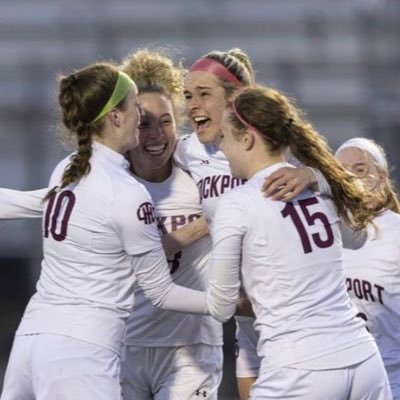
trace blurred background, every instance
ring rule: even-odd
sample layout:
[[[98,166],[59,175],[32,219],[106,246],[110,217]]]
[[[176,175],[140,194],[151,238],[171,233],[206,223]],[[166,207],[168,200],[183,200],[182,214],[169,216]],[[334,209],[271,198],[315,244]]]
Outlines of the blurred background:
[[[355,0],[351,1],[301,0],[94,0],[1,0],[0,8],[0,186],[26,190],[45,187],[52,169],[66,153],[57,136],[57,75],[102,59],[119,60],[139,48],[168,48],[188,66],[200,56],[215,49],[224,51],[237,46],[248,53],[253,62],[258,81],[282,90],[295,97],[312,122],[335,149],[345,140],[355,136],[366,136],[374,139],[386,148],[394,179],[400,181],[400,0]],[[41,249],[40,221],[0,221],[0,389],[14,333],[26,304],[34,290],[40,269]],[[233,326],[231,321],[226,327],[225,370],[220,399],[236,400],[232,340]]]

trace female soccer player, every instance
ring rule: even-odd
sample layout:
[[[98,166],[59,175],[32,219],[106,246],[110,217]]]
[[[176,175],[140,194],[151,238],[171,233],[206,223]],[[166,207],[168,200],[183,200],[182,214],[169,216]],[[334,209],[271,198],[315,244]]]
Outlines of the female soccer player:
[[[353,302],[359,311],[358,315],[366,320],[368,329],[375,338],[383,360],[389,379],[394,399],[400,400],[400,250],[400,202],[391,182],[387,160],[383,148],[370,139],[362,138],[353,138],[342,144],[336,152],[336,157],[343,165],[347,169],[360,179],[366,190],[377,195],[373,206],[381,210],[380,214],[374,221],[377,231],[371,230],[367,243],[357,251],[345,250],[343,256],[347,288]]]
[[[146,50],[142,50],[133,54],[124,61],[122,68],[137,84],[143,113],[139,127],[139,145],[128,153],[135,178],[146,187],[153,198],[156,216],[166,250],[171,254],[169,262],[174,281],[196,289],[205,289],[207,266],[211,243],[206,224],[201,222],[201,210],[197,188],[190,176],[172,163],[172,153],[174,149],[180,124],[183,98],[183,81],[185,70],[164,55]],[[218,387],[222,376],[222,325],[210,316],[201,316],[163,311],[156,308],[146,298],[140,286],[135,284],[135,311],[129,318],[122,357],[121,380],[124,399],[189,399],[205,393],[209,399],[217,398]],[[41,216],[45,191],[24,192],[0,189],[1,218],[17,218]]]
[[[197,60],[190,68],[185,83],[186,111],[195,131],[193,134],[184,136],[178,142],[174,157],[176,162],[189,172],[195,181],[200,192],[201,203],[208,223],[212,225],[217,204],[221,195],[239,185],[243,184],[245,180],[232,176],[228,162],[216,143],[220,132],[220,125],[223,111],[229,99],[235,91],[254,82],[254,76],[252,66],[248,56],[238,49],[233,49],[226,52],[214,51]],[[256,353],[257,335],[253,327],[254,318],[236,316],[237,330],[238,355],[236,363],[236,372],[241,400],[247,400],[250,387],[258,375],[259,359]],[[278,171],[273,175],[269,185],[268,193],[280,197],[294,196],[307,186],[316,182],[315,175],[307,168],[286,168]],[[324,177],[315,170],[319,185]],[[282,171],[289,175],[289,180],[282,175]]]
[[[217,399],[218,388],[222,377],[222,325],[210,316],[202,316],[163,311],[153,306],[146,298],[140,287],[135,285],[135,309],[129,318],[122,361],[121,378],[124,398],[146,400],[154,399],[167,400],[181,399],[186,400],[198,398]],[[198,191],[191,177],[184,171],[171,162],[180,124],[183,101],[183,80],[185,71],[182,66],[174,65],[170,59],[160,54],[142,50],[125,59],[122,68],[138,85],[140,103],[144,111],[139,128],[140,132],[139,145],[129,153],[133,174],[148,190],[153,198],[156,215],[161,233],[168,238],[167,232],[178,233],[185,227],[191,229],[202,214]],[[193,243],[179,249],[169,257],[171,272],[174,282],[199,290],[206,290],[209,255],[211,248],[211,240],[209,235],[194,242],[196,235],[192,233],[186,235]]]
[[[219,202],[213,224],[213,246],[211,272],[208,294],[208,309],[221,321],[227,320],[234,312],[241,279],[256,316],[255,327],[259,334],[258,350],[261,360],[259,375],[251,390],[250,399],[302,398],[307,399],[391,399],[390,389],[382,361],[372,336],[368,333],[362,320],[356,317],[356,311],[346,291],[341,256],[340,216],[355,227],[361,228],[375,216],[367,206],[368,197],[334,158],[325,142],[302,117],[299,111],[284,95],[268,87],[245,88],[233,100],[230,108],[224,112],[220,145],[235,177],[249,179],[246,184],[224,195]],[[292,201],[285,203],[264,198],[260,190],[265,178],[283,165],[282,149],[288,146],[299,161],[320,170],[326,177],[332,188],[333,202],[306,189]]]
[[[68,132],[77,138],[78,150],[59,164],[53,172],[49,185],[52,189],[45,198],[43,225],[43,263],[36,294],[30,300],[16,334],[4,381],[2,400],[53,399],[121,399],[119,380],[120,359],[119,354],[126,327],[126,320],[133,306],[133,271],[148,298],[159,306],[184,311],[190,301],[182,302],[183,297],[199,300],[197,311],[205,313],[204,296],[199,292],[173,284],[158,234],[151,199],[144,187],[129,173],[129,164],[123,155],[138,144],[139,105],[136,86],[130,78],[111,64],[97,63],[60,79],[59,100],[64,124]]]

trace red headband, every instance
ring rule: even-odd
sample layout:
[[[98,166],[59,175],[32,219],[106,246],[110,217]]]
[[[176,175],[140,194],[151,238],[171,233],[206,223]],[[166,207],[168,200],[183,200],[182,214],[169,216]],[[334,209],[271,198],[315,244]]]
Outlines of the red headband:
[[[245,120],[244,119],[239,113],[236,107],[235,101],[231,101],[231,109],[238,120],[248,129],[252,130],[257,133],[266,140],[271,143],[275,145],[280,145],[282,144],[273,139],[262,134],[259,129],[258,129]],[[283,129],[282,138],[284,134],[286,138],[286,140],[289,140],[290,134],[290,132],[286,131],[287,132],[284,131],[285,127],[289,127],[293,122],[293,119],[289,118],[289,119],[285,124],[282,129],[282,131]]]
[[[231,108],[234,114],[239,121],[247,128],[257,132],[260,134],[261,134],[258,129],[253,126],[248,122],[244,120],[244,119],[239,113],[236,107],[235,101],[232,101],[231,106]]]
[[[243,83],[238,79],[227,69],[223,65],[216,61],[212,59],[208,58],[200,58],[190,67],[189,72],[199,71],[212,73],[220,78],[230,82],[238,86],[243,86]]]

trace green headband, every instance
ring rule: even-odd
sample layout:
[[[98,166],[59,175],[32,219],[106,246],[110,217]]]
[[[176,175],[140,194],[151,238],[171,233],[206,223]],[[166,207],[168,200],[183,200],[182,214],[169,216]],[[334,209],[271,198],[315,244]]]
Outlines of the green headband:
[[[105,105],[99,113],[90,123],[91,124],[95,123],[109,112],[113,108],[117,105],[124,99],[134,86],[134,81],[125,73],[119,70],[118,74],[118,78],[111,96]]]

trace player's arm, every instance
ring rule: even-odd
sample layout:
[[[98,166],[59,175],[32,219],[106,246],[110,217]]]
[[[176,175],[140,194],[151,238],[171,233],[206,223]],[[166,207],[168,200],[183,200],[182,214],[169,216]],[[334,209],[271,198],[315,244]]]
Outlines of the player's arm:
[[[209,230],[204,216],[202,216],[191,222],[185,226],[179,229],[164,235],[161,237],[162,243],[165,253],[167,257],[171,257],[175,254],[196,241],[209,234]]]
[[[290,201],[307,188],[310,188],[314,191],[330,197],[332,193],[329,185],[325,177],[319,170],[305,166],[293,156],[289,149],[286,149],[284,153],[285,162],[286,161],[296,167],[284,167],[277,170],[266,178],[262,190],[266,197],[271,197],[271,200]]]
[[[36,218],[42,217],[43,211],[43,200],[49,190],[47,188],[33,191],[23,191],[0,188],[0,219]]]
[[[110,220],[117,234],[126,253],[131,256],[131,263],[137,280],[147,298],[157,307],[167,310],[203,314],[207,314],[206,299],[206,293],[177,285],[173,283],[165,254],[163,249],[152,209],[151,199],[144,189],[141,194],[137,188],[118,188],[118,193],[110,209]],[[146,218],[142,218],[140,212],[146,205]]]
[[[245,219],[243,211],[239,204],[233,200],[231,194],[220,199],[217,209],[213,226],[213,246],[209,276],[209,283],[207,293],[207,306],[209,311],[212,316],[221,322],[225,322],[235,314],[238,304],[240,308],[239,294],[240,284],[240,271],[242,242],[246,229],[244,223]]]
[[[198,291],[175,284],[172,280],[167,261],[159,240],[153,243],[153,248],[145,253],[139,254],[132,257],[132,264],[135,269],[135,275],[145,295],[152,303],[155,306],[165,310],[201,314],[207,314],[207,301],[206,292]]]

